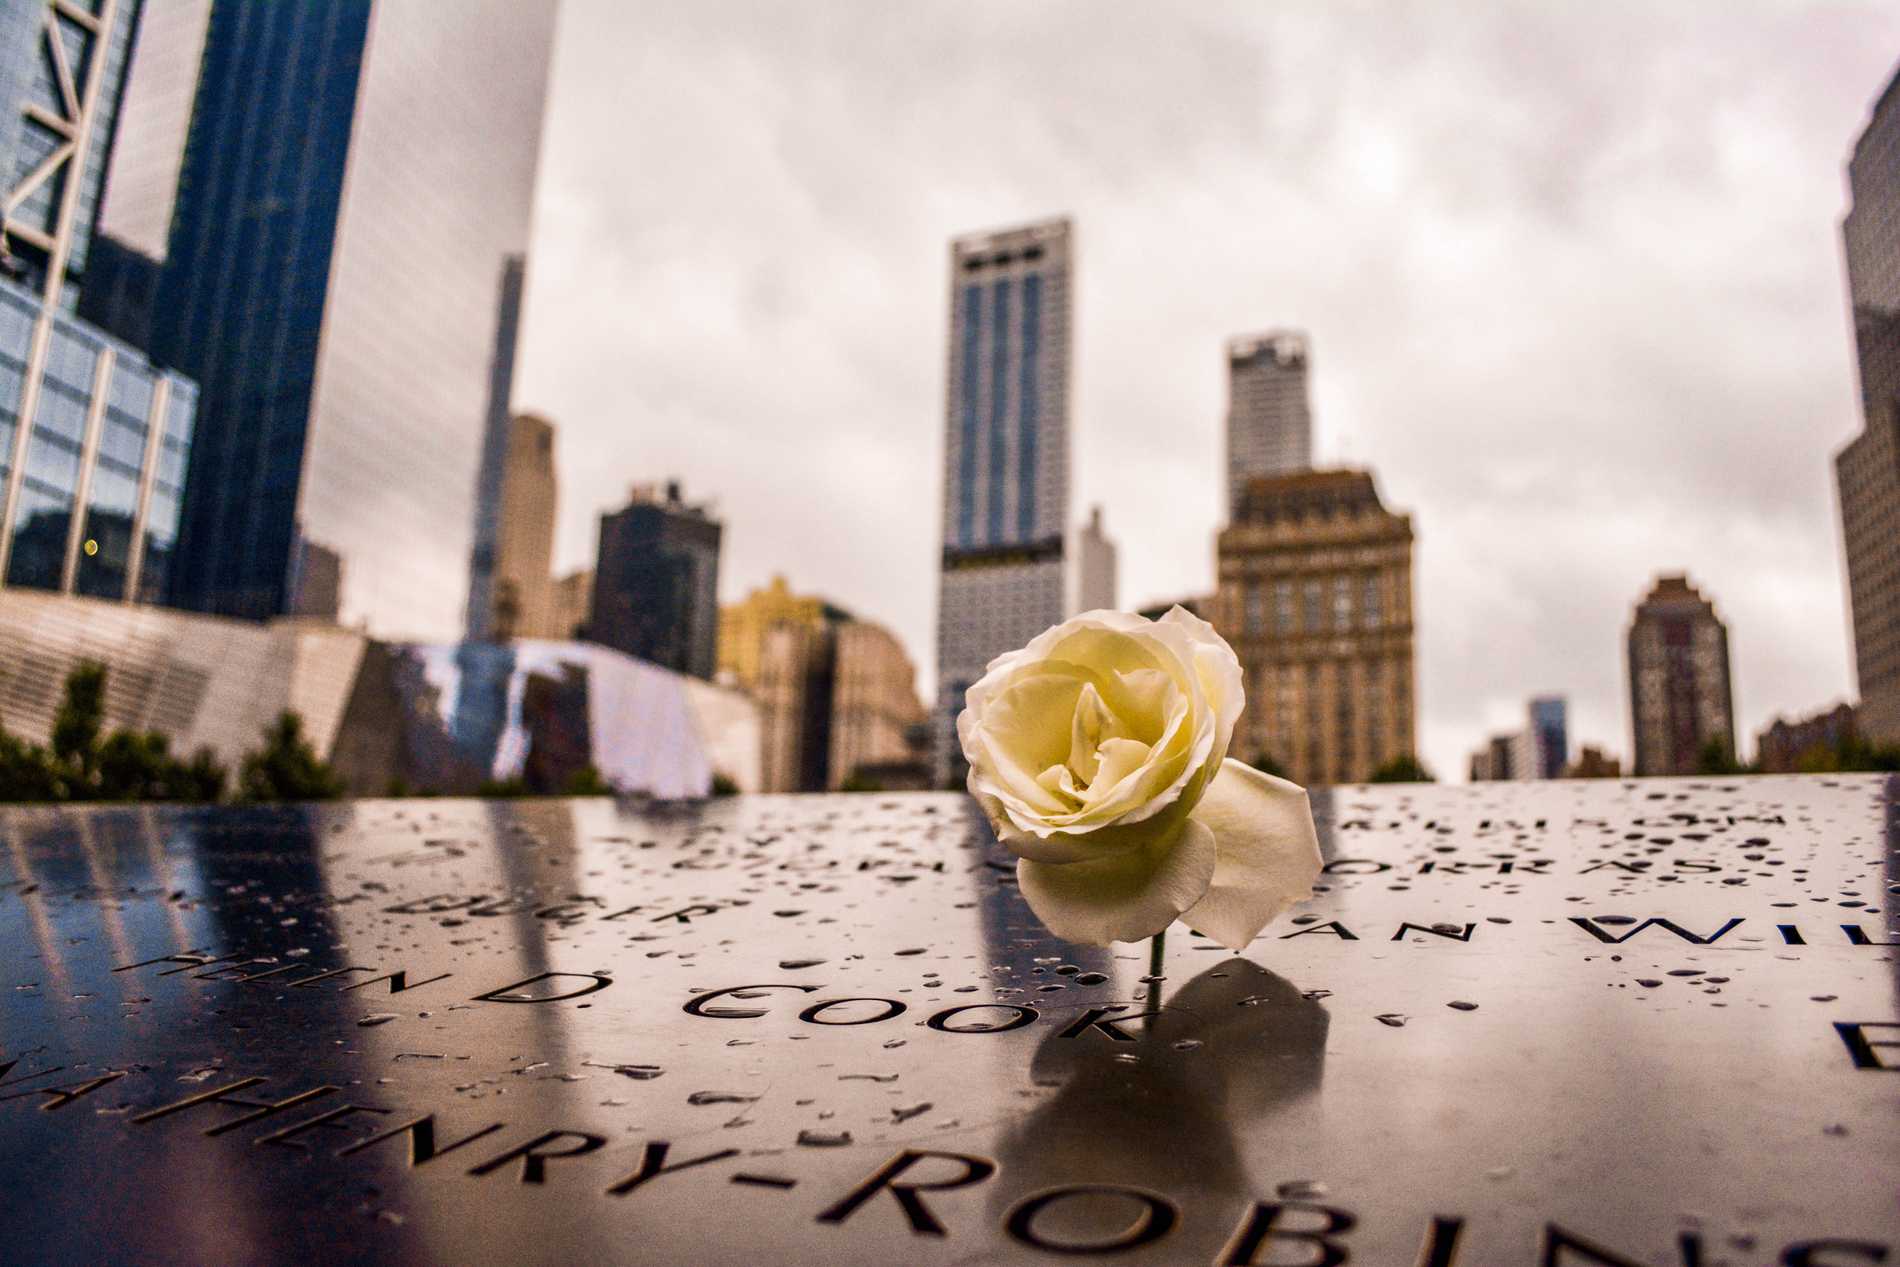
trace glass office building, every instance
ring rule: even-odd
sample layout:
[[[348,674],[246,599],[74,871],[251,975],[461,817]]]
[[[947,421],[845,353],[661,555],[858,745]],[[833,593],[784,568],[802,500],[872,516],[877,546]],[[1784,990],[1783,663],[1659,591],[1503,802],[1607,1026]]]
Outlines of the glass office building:
[[[967,690],[994,657],[1022,645],[1064,616],[1070,588],[1064,533],[1068,523],[1071,225],[1064,219],[959,238],[952,242],[943,521],[938,624],[938,684],[934,725],[935,781],[941,785],[964,774],[954,723]]]
[[[138,0],[89,0],[52,4],[37,0],[0,0],[0,99],[13,109],[0,118],[0,176],[6,179],[0,289],[0,585],[130,601],[153,601],[167,589],[176,546],[183,488],[198,391],[189,379],[155,367],[144,353],[74,316],[99,216],[107,160],[121,119],[126,68],[140,13]]]
[[[84,270],[119,110],[131,40],[138,20],[139,0],[90,0],[52,5],[43,0],[0,0],[0,100],[6,112],[0,119],[0,174],[5,180],[6,270],[70,312],[75,295],[59,283],[77,280]],[[48,274],[59,274],[49,287]]]
[[[492,427],[507,425],[511,259],[525,253],[553,27],[552,4],[484,0],[452,6],[340,0],[325,4],[214,3],[209,16],[152,331],[155,356],[202,385],[172,596],[183,607],[236,616],[315,615],[396,637],[449,640],[464,632],[484,489],[484,454]]]
[[[192,382],[154,367],[141,353],[71,318],[52,314],[29,427],[22,428],[20,412],[42,306],[40,297],[14,283],[0,282],[0,501],[10,541],[4,584],[100,597],[151,602],[164,592],[172,564],[197,395]]]

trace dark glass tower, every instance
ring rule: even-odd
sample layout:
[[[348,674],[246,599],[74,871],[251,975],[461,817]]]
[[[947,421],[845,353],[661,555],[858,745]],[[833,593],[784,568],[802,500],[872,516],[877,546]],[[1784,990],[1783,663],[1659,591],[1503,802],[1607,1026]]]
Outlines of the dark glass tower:
[[[508,266],[526,247],[553,21],[552,5],[495,0],[458,5],[451,19],[437,7],[353,0],[257,4],[222,1],[211,10],[153,326],[154,351],[203,385],[172,592],[180,606],[255,619],[290,613],[326,617],[391,636],[448,639],[464,632],[483,490],[483,455],[493,421],[507,410],[492,394],[507,378],[519,274]]]
[[[722,528],[702,507],[685,503],[675,482],[663,491],[635,488],[632,502],[622,510],[602,515],[592,608],[584,633],[588,639],[684,674],[710,679],[715,671],[718,627],[717,572]]]

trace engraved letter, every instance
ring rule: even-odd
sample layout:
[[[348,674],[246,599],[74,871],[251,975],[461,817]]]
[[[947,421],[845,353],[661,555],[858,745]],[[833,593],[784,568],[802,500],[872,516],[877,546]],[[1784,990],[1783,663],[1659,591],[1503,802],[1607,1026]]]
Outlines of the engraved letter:
[[[996,1163],[980,1156],[942,1151],[903,1149],[856,1188],[817,1216],[819,1222],[841,1224],[880,1191],[888,1190],[902,1209],[913,1234],[940,1237],[946,1235],[943,1225],[916,1194],[922,1191],[942,1191],[960,1188],[985,1181],[997,1171]],[[963,1163],[963,1174],[954,1179],[917,1183],[894,1183],[895,1179],[916,1163],[928,1158],[938,1158]]]

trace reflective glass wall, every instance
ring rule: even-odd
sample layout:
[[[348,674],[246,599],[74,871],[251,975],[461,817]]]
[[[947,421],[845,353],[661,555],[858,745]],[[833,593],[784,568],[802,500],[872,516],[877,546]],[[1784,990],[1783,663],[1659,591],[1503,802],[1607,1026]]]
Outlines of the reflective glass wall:
[[[215,3],[211,12],[153,335],[157,355],[195,378],[203,389],[171,593],[180,606],[255,619],[290,613],[330,618],[388,636],[447,640],[461,636],[467,615],[481,460],[490,419],[507,415],[492,402],[508,260],[526,250],[554,14],[552,4],[477,0],[450,6],[339,0],[331,5]]]
[[[41,316],[40,298],[9,282],[0,282],[0,510],[11,533],[4,569],[5,585],[77,593],[105,599],[152,599],[162,583],[177,533],[180,480],[191,442],[197,392],[190,382],[153,366],[138,350],[109,338],[76,319],[57,314],[51,317],[36,392],[27,392],[35,328]],[[26,396],[33,396],[31,427],[22,436],[18,413]]]

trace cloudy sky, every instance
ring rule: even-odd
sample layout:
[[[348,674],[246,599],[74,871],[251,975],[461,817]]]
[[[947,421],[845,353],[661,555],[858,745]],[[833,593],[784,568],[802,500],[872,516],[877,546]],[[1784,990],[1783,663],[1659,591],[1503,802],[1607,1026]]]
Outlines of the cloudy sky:
[[[560,425],[561,566],[590,562],[597,514],[638,482],[678,475],[726,521],[721,597],[734,598],[776,573],[896,629],[928,676],[933,670],[949,240],[955,234],[1066,213],[1079,234],[1073,404],[1074,518],[1099,501],[1119,547],[1123,606],[1209,590],[1219,515],[1225,337],[1281,324],[1311,332],[1318,459],[1373,466],[1387,503],[1414,515],[1421,753],[1442,776],[1461,777],[1465,756],[1489,731],[1516,727],[1530,693],[1567,693],[1574,739],[1629,752],[1622,640],[1631,607],[1657,570],[1686,569],[1728,620],[1741,729],[1853,693],[1830,457],[1858,426],[1837,230],[1847,150],[1900,56],[1900,7],[1887,3],[1348,3],[758,3],[564,0],[543,158],[518,401]]]

